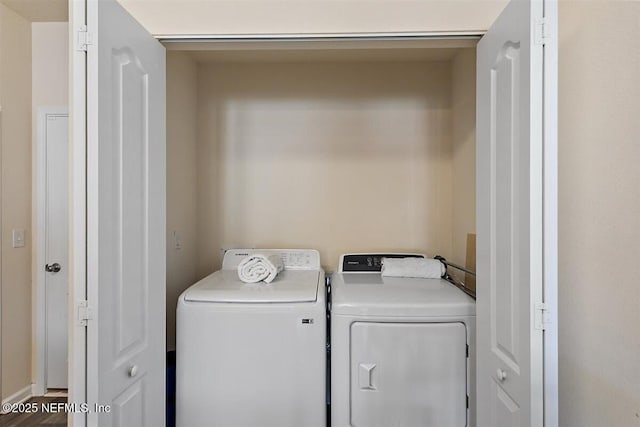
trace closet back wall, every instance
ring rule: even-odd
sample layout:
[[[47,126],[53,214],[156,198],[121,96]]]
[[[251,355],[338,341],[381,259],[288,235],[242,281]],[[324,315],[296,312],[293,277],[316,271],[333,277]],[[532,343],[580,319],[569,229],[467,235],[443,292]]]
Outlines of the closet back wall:
[[[451,66],[449,62],[408,62],[272,63],[205,63],[199,67],[198,124],[198,276],[203,276],[220,267],[221,248],[242,247],[311,247],[320,250],[324,268],[335,269],[339,254],[348,250],[366,251],[383,250],[440,252],[449,253],[452,245]]]

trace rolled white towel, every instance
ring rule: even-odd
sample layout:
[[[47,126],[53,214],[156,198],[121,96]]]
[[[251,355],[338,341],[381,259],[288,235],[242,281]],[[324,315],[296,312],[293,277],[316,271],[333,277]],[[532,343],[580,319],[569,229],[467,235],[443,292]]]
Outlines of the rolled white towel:
[[[381,275],[388,277],[400,277],[423,278],[441,278],[445,271],[445,266],[439,261],[434,259],[414,258],[383,258],[382,263]]]
[[[252,254],[241,261],[238,265],[238,275],[240,280],[247,283],[255,283],[261,281],[268,283],[270,283],[284,267],[282,260],[279,254]]]

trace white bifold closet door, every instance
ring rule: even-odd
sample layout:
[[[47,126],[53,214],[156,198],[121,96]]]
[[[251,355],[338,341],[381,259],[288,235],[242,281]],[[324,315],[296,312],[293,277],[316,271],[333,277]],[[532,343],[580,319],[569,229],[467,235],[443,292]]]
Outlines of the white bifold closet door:
[[[555,122],[548,113],[555,113],[555,65],[549,53],[555,51],[555,33],[555,2],[514,0],[510,3],[477,46],[477,358],[477,409],[479,427],[538,427],[558,424],[552,419],[554,374],[558,357],[553,347],[545,348],[545,325],[544,300],[555,301],[555,280],[553,272],[555,236],[554,215],[545,215],[545,209],[554,210],[555,179],[545,180],[552,175],[555,164]],[[545,397],[551,398],[545,409]]]
[[[87,338],[87,397],[90,408],[95,404],[111,406],[109,412],[88,412],[88,425],[156,427],[165,425],[165,227],[166,172],[165,135],[165,49],[114,0],[89,0],[87,4],[87,26],[92,36],[87,51],[87,294],[94,318],[88,321]]]

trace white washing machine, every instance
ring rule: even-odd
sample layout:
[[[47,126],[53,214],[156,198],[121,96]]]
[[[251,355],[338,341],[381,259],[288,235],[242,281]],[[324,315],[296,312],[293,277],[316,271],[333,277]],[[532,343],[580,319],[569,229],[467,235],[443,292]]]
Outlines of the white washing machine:
[[[446,280],[382,277],[380,272],[382,257],[425,256],[413,254],[349,254],[341,256],[338,271],[331,276],[331,427],[415,427],[419,426],[452,427],[469,426],[474,418],[474,367],[475,301]]]
[[[226,251],[222,269],[203,279],[189,288],[180,296],[177,309],[176,391],[176,427],[326,427],[326,320],[325,275],[320,266],[319,252],[312,250],[254,250],[243,249]],[[274,253],[281,253],[285,268],[270,284],[261,283],[247,284],[238,280],[237,265],[251,253]]]

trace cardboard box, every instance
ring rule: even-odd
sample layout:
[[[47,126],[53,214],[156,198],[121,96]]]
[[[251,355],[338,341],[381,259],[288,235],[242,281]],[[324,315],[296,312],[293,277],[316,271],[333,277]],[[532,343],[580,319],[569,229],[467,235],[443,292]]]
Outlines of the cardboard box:
[[[467,234],[466,255],[466,260],[465,267],[472,271],[476,271],[476,234],[472,233]],[[476,290],[476,277],[470,274],[465,273],[465,287],[474,291]]]

